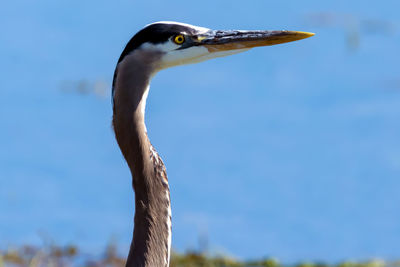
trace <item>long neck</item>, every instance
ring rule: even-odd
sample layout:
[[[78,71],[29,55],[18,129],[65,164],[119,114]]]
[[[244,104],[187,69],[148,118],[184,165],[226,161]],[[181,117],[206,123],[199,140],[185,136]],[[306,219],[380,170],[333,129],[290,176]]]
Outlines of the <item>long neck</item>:
[[[135,192],[135,211],[133,237],[126,267],[169,266],[171,238],[171,219],[170,196],[167,176],[163,162],[149,141],[144,120],[144,113],[149,84],[152,69],[146,69],[141,61],[131,57],[119,64],[114,82],[114,105],[113,124],[118,144],[131,170],[133,188]]]

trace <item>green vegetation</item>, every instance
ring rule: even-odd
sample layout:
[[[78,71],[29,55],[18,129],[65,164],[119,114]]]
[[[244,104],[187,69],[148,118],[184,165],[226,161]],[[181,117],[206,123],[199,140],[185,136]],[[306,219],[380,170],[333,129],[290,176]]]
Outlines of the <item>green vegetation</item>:
[[[0,250],[0,267],[58,267],[71,266],[94,267],[123,267],[125,263],[125,259],[118,254],[116,246],[110,244],[100,257],[94,257],[80,252],[78,248],[74,246],[69,246],[61,247],[52,245],[44,248],[39,248],[31,246],[24,246],[19,248],[13,249]],[[380,260],[373,260],[362,262],[356,262],[348,261],[335,264],[317,263],[301,263],[289,265],[283,265],[276,260],[271,258],[255,261],[240,261],[224,256],[210,256],[202,253],[190,252],[183,254],[173,252],[170,267],[382,267],[386,266],[393,267],[400,267],[400,261],[396,262],[387,262]]]

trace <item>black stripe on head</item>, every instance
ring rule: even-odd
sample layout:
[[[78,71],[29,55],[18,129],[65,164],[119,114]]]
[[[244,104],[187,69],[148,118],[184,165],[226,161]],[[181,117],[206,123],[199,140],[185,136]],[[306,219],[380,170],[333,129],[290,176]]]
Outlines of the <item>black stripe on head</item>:
[[[154,44],[158,44],[163,43],[167,41],[173,36],[180,33],[195,34],[196,30],[190,27],[183,25],[179,24],[167,23],[155,23],[148,26],[144,28],[134,35],[127,44],[120,57],[118,63],[122,61],[124,57],[144,43],[148,42]]]

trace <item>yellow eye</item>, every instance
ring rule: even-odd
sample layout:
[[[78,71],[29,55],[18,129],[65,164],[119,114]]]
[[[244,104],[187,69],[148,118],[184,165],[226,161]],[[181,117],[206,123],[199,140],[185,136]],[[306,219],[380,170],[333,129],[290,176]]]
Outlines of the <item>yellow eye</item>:
[[[179,45],[184,43],[185,39],[185,37],[181,34],[177,35],[176,35],[173,40],[174,40],[175,43]]]

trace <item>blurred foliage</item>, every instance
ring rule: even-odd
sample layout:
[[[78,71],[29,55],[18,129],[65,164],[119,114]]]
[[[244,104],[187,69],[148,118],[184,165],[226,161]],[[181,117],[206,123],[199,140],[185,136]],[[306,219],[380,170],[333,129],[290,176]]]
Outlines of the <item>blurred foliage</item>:
[[[4,250],[0,250],[0,267],[64,267],[73,266],[96,267],[121,267],[125,266],[125,258],[120,255],[115,244],[110,244],[102,255],[95,257],[87,254],[81,253],[77,247],[72,245],[61,247],[53,245],[42,248],[31,246],[24,246],[17,248],[9,248]],[[362,262],[347,261],[335,264],[329,264],[321,262],[312,263],[306,262],[289,265],[285,265],[272,258],[262,259],[264,260],[241,261],[225,256],[212,256],[196,252],[188,252],[184,254],[172,252],[170,267],[382,267],[386,266],[391,267],[400,267],[400,261],[386,262],[382,260],[373,260]]]

